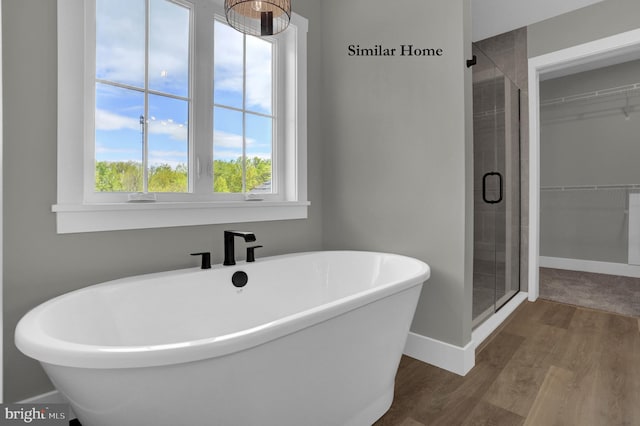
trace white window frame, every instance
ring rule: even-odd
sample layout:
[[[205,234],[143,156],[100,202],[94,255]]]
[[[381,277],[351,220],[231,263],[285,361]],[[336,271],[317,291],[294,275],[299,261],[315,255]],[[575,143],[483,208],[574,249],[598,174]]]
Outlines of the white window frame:
[[[51,206],[57,217],[57,233],[69,233],[246,222],[298,219],[306,218],[309,204],[307,197],[307,59],[306,44],[308,21],[294,12],[289,29],[277,36],[278,59],[275,94],[277,102],[284,102],[277,121],[278,140],[274,145],[274,165],[279,187],[278,197],[265,197],[260,201],[245,199],[243,195],[233,194],[229,196],[210,198],[189,194],[157,194],[157,201],[149,203],[123,203],[122,194],[100,198],[86,190],[88,178],[93,186],[93,174],[86,171],[85,165],[94,163],[94,139],[95,29],[95,0],[58,0],[58,150],[57,203]],[[223,15],[222,0],[212,0],[196,4],[194,17],[195,21],[205,19],[212,23],[209,40],[213,40],[213,17]],[[211,106],[195,102],[192,109],[195,126],[212,126]],[[195,176],[198,163],[203,164],[202,155],[196,150],[190,150],[190,176]],[[196,53],[199,43],[208,43],[206,34],[195,32]],[[211,181],[206,179],[192,179],[195,187]],[[86,117],[80,124],[76,117]],[[199,173],[209,173],[209,167]]]

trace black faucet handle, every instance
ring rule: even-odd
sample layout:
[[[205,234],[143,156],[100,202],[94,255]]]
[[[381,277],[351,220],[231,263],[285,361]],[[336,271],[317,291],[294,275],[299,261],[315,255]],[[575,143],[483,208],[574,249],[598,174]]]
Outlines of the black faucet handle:
[[[201,270],[202,269],[211,269],[211,253],[209,252],[202,252],[200,253],[191,253],[192,256],[202,256]]]
[[[263,247],[262,245],[257,245],[255,246],[247,247],[246,252],[246,262],[255,262],[255,249]]]

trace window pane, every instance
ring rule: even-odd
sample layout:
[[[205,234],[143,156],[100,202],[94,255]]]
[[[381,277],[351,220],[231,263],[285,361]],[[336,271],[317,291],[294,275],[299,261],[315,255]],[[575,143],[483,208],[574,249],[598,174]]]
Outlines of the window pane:
[[[214,104],[229,106],[239,108],[243,108],[243,35],[229,26],[218,21],[214,21]]]
[[[246,40],[246,110],[268,114],[271,114],[272,108],[272,44],[265,40],[252,36],[248,36]]]
[[[151,0],[150,5],[149,52],[149,89],[180,96],[188,97],[189,91],[189,39],[190,9],[165,0]]]
[[[153,192],[188,192],[188,117],[189,105],[187,101],[156,95],[149,95],[148,139],[149,155],[148,153],[149,175],[148,191]]]
[[[214,107],[214,135],[213,139],[214,153],[214,192],[226,192],[237,193],[242,192],[243,188],[242,176],[243,170],[242,164],[243,148],[243,130],[242,113],[224,108]]]
[[[273,120],[268,117],[247,114],[245,119],[246,123],[246,188],[247,192],[260,193],[272,193],[272,124]]]
[[[96,0],[96,78],[140,87],[144,87],[145,59],[145,0]]]
[[[144,112],[144,96],[142,92],[124,89],[108,85],[96,83],[95,137],[95,150],[96,172],[95,191],[100,192],[134,192],[142,190],[142,170],[143,136],[141,120]]]

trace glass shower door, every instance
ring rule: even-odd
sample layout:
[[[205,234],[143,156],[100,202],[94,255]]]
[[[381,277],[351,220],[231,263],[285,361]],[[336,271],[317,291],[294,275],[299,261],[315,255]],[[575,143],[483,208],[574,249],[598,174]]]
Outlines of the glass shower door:
[[[496,229],[497,233],[496,244],[496,284],[495,311],[499,310],[506,303],[519,291],[520,285],[520,91],[514,83],[507,78],[503,76],[503,92],[497,98],[497,155],[496,166],[499,173],[507,178],[503,179],[501,203],[495,204],[496,210]]]
[[[519,169],[519,90],[475,44],[473,50],[478,62],[473,68],[474,154],[474,247],[473,324],[477,325],[496,311],[519,291],[520,174]]]

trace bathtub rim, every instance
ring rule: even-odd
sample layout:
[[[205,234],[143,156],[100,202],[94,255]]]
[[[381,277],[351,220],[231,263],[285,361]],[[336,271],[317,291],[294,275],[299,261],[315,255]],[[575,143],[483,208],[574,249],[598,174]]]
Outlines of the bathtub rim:
[[[420,260],[407,256],[382,252],[346,250],[322,250],[279,255],[261,258],[261,262],[278,259],[326,253],[364,254],[402,258],[412,262],[417,262],[420,267],[417,274],[407,279],[390,281],[386,284],[345,297],[256,326],[233,333],[189,341],[164,344],[130,346],[112,346],[77,343],[53,337],[42,329],[38,324],[38,315],[44,312],[49,306],[70,295],[89,291],[104,286],[122,285],[126,283],[199,271],[199,268],[189,268],[137,275],[103,282],[69,292],[46,301],[27,312],[18,323],[15,332],[15,345],[24,354],[41,362],[68,367],[103,369],[153,367],[199,361],[205,359],[220,357],[255,347],[323,322],[363,306],[423,284],[430,276],[430,267]],[[244,266],[244,262],[238,262],[236,268]]]

